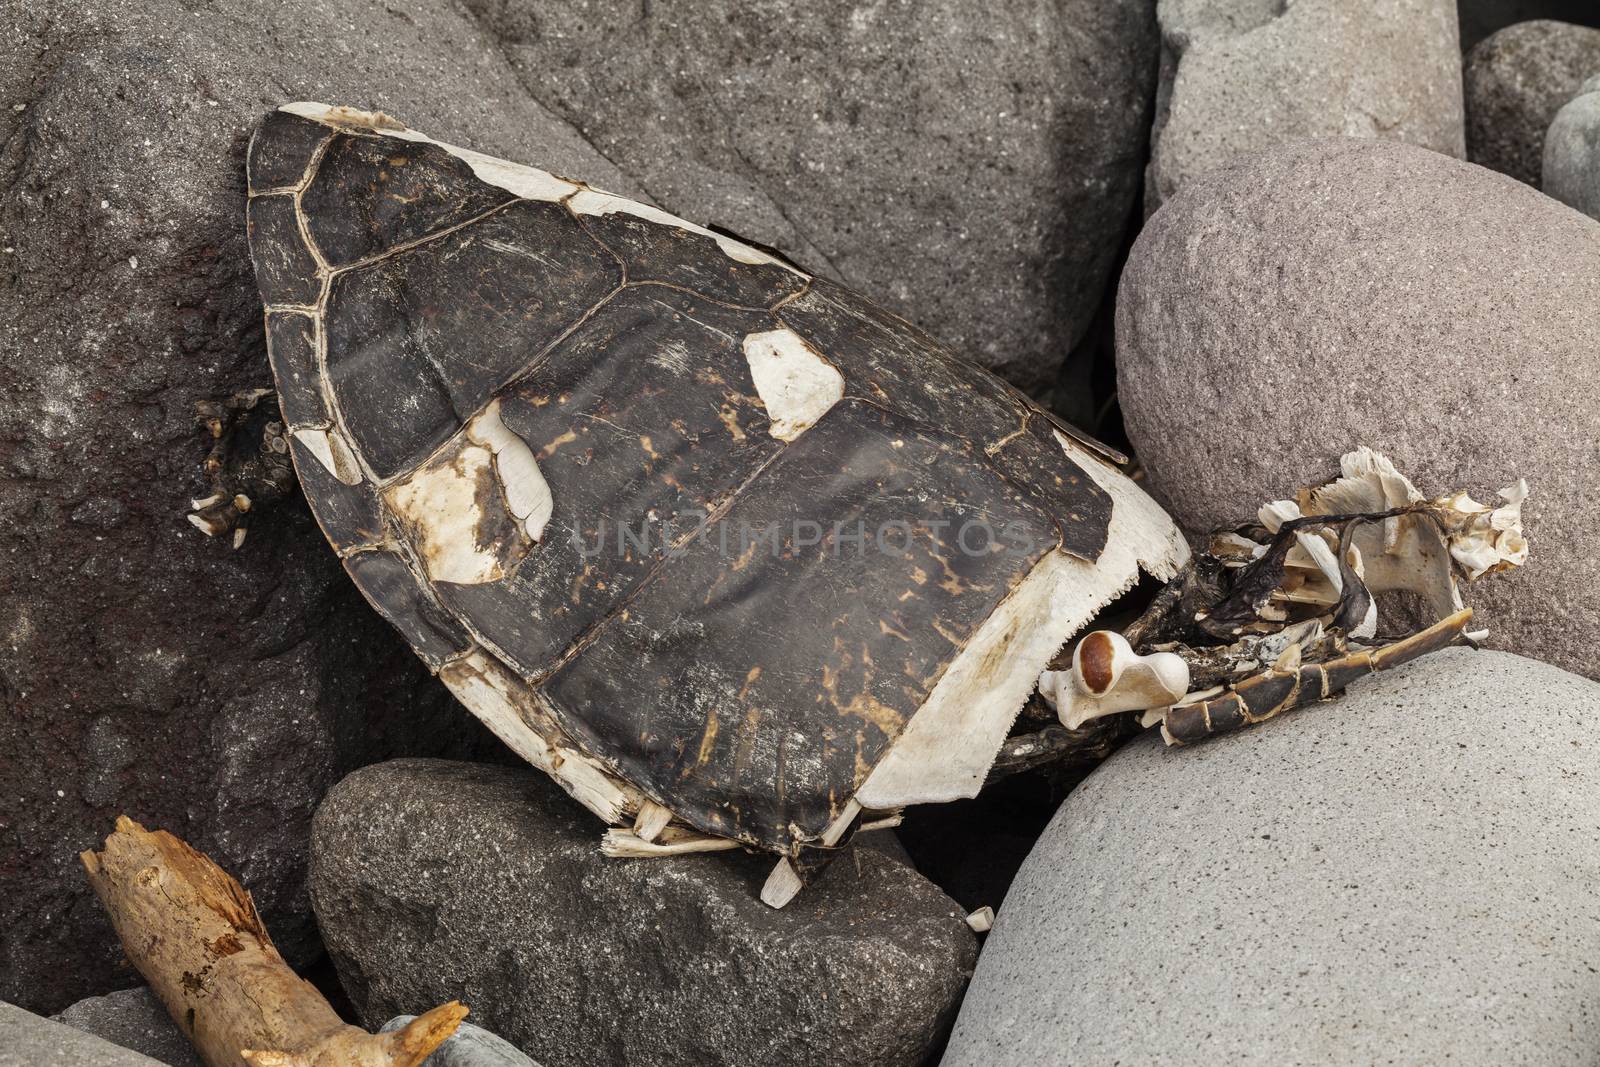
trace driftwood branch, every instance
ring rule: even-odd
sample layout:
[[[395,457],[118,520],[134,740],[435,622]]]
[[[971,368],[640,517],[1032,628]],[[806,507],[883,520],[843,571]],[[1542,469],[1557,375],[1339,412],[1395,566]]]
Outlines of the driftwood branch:
[[[80,854],[92,886],[108,912],[127,955],[210,1067],[406,1067],[419,1064],[456,1029],[467,1010],[454,1002],[437,1007],[394,1033],[374,1035],[343,1022],[314,986],[297,976],[275,949],[247,891],[207,857],[165,831],[151,831],[122,816],[101,851]]]

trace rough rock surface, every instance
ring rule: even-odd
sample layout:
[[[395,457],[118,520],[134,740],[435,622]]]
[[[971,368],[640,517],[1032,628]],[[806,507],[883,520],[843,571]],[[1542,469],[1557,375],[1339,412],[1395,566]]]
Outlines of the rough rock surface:
[[[946,1026],[974,962],[977,946],[956,905],[912,870],[876,851],[854,848],[781,912],[757,899],[771,857],[724,854],[627,861],[605,858],[596,847],[601,826],[537,771],[404,759],[357,771],[331,791],[316,816],[312,849],[312,893],[319,922],[347,992],[369,1024],[457,996],[470,1006],[475,1020],[550,1067],[608,1062],[660,1064],[919,1064]]]
[[[1460,157],[1464,152],[1459,42],[1454,0],[1188,0],[1162,0],[1159,9],[1162,40],[1161,75],[1146,187],[1145,211],[1153,212],[1188,182],[1231,160],[1298,137],[1341,136],[1382,138],[1412,143]]]
[[[1524,513],[1532,556],[1524,569],[1472,585],[1466,594],[1499,645],[1591,676],[1600,675],[1590,635],[1600,628],[1600,558],[1592,549],[1593,531],[1600,528],[1600,499],[1593,490],[1600,426],[1600,321],[1592,289],[1600,271],[1600,225],[1518,182],[1443,156],[1394,142],[1343,139],[1301,142],[1217,173],[1188,189],[1153,218],[1134,248],[1118,293],[1119,390],[1131,439],[1150,474],[1154,493],[1193,531],[1254,515],[1259,504],[1336,473],[1338,455],[1363,443],[1388,455],[1425,493],[1469,489],[1482,501],[1523,475],[1533,491]]]
[[[110,1043],[73,1027],[37,1016],[11,1004],[0,1002],[0,1067],[162,1067],[161,1063],[142,1054]]]
[[[1153,731],[1117,753],[1068,798],[1014,884],[986,946],[943,1067],[1004,1063],[1453,1064],[1587,1064],[1600,1046],[1600,904],[1594,894],[1600,856],[1589,844],[1600,829],[1600,686],[1550,666],[1501,653],[1452,649],[1353,686],[1344,698],[1188,749],[1167,750]]]
[[[0,483],[0,789],[0,997],[48,1011],[132,980],[76,857],[101,839],[121,811],[186,837],[251,888],[279,945],[294,961],[312,944],[303,868],[310,815],[322,792],[355,765],[397,751],[448,753],[452,739],[485,736],[427,675],[401,641],[361,600],[298,499],[258,518],[242,551],[203,538],[184,521],[190,498],[205,490],[193,402],[269,383],[261,311],[244,243],[243,153],[250,128],[267,108],[292,98],[325,97],[402,114],[424,128],[457,134],[478,148],[633,187],[562,122],[529,102],[493,38],[452,6],[299,0],[267,5],[231,0],[201,5],[113,0],[63,11],[45,0],[0,0]]]
[[[204,1067],[196,1048],[181,1032],[155,994],[147,987],[141,986],[79,1001],[53,1017],[53,1019],[115,1044],[138,1052],[171,1067]]]
[[[1478,44],[1467,56],[1464,78],[1467,130],[1467,159],[1539,188],[1545,133],[1557,113],[1587,78],[1600,71],[1600,29],[1547,20],[1537,20],[1506,27]]]
[[[1138,188],[1155,83],[1157,47],[1153,0],[1030,0],[981,6],[961,0],[918,0],[865,4],[724,0],[685,5],[641,5],[634,0],[469,0],[533,94],[575,125],[656,199],[691,220],[711,219],[787,252],[807,267],[858,288],[1028,389],[1049,385],[1064,354],[1089,326]]]
[[[425,1062],[424,1067],[540,1067],[537,1063],[494,1034],[471,1023],[463,1022],[455,1033],[436,1049]],[[417,1016],[403,1015],[390,1020],[379,1029],[385,1033],[400,1030]]]
[[[1543,146],[1542,188],[1545,193],[1593,218],[1600,219],[1600,74],[1585,81],[1574,97],[1560,109],[1546,133]]]

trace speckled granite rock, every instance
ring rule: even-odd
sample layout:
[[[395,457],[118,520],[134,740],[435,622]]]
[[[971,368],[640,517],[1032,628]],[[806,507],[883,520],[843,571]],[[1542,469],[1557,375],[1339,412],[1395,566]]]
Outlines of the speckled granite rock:
[[[1583,674],[1600,675],[1590,634],[1600,630],[1600,556],[1590,547],[1600,523],[1600,497],[1593,490],[1600,437],[1600,313],[1593,295],[1600,268],[1600,224],[1506,177],[1411,146],[1375,140],[1323,140],[1288,146],[1201,180],[1152,218],[1132,252],[1118,292],[1119,393],[1131,438],[1150,475],[1154,493],[1193,530],[1253,515],[1259,504],[1334,474],[1340,453],[1363,444],[1385,453],[1427,493],[1469,489],[1482,501],[1523,475],[1533,490],[1524,514],[1532,555],[1525,569],[1471,586],[1467,595],[1496,644]]]
[[[160,1062],[134,1051],[115,1045],[70,1026],[37,1016],[12,1005],[0,1001],[0,1067],[162,1067]]]
[[[117,1045],[134,1050],[171,1067],[205,1067],[191,1042],[184,1036],[153,992],[147,987],[141,986],[79,1001],[51,1018]]]
[[[576,1067],[601,1062],[655,1064],[920,1065],[951,1016],[975,959],[976,942],[959,907],[914,871],[877,851],[856,847],[781,912],[762,905],[757,896],[772,863],[767,856],[722,854],[625,861],[606,858],[597,848],[601,826],[538,770],[405,759],[365,769],[340,782],[318,810],[312,844],[312,892],[320,927],[347,991],[369,1025],[455,997],[468,1004],[476,1021],[549,1067]]]
[[[1592,1063],[1600,1043],[1600,897],[1600,852],[1591,846],[1600,830],[1600,686],[1555,668],[1506,654],[1453,649],[1355,685],[1344,698],[1191,748],[1169,751],[1153,731],[1120,751],[1070,795],[1013,885],[966,998],[943,1067],[1018,1064],[1206,1064],[1575,1065]]]
[[[1543,147],[1542,188],[1546,194],[1593,218],[1600,219],[1600,73],[1587,80],[1557,114],[1546,133]]]
[[[1161,0],[1159,10],[1163,47],[1151,160],[1147,172],[1145,211],[1152,212],[1188,182],[1231,160],[1298,137],[1345,135],[1401,140],[1460,157],[1463,151],[1460,57],[1454,0],[1232,0]]]
[[[1467,127],[1467,158],[1473,162],[1540,187],[1545,132],[1558,112],[1588,77],[1600,71],[1600,29],[1547,20],[1536,20],[1509,26],[1481,42],[1467,55],[1464,79]]]
[[[463,1022],[455,1033],[436,1049],[425,1062],[423,1067],[540,1067],[536,1062],[496,1035],[472,1023]],[[390,1020],[380,1028],[381,1032],[391,1032],[401,1029],[417,1016],[403,1015]]]

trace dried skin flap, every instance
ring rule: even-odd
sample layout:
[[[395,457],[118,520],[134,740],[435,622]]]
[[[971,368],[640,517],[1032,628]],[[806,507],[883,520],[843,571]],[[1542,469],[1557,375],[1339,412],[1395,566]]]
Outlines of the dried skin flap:
[[[252,246],[267,303],[300,317],[308,344],[273,349],[281,396],[309,414],[293,426],[294,454],[315,513],[359,585],[477,716],[611,824],[642,819],[633,832],[700,848],[660,817],[788,853],[847,833],[862,809],[974,793],[1043,664],[1099,607],[1147,572],[1170,577],[1187,553],[1173,523],[1127,479],[1058,435],[1048,417],[1006,386],[860,298],[727,236],[567,180],[435,142],[382,117],[301,103],[267,118],[251,144]],[[1015,537],[1016,550],[971,550],[963,522],[977,514]],[[777,523],[784,535],[744,546],[738,534]],[[658,522],[660,536],[613,537]]]
[[[1519,516],[1528,489],[1523,481],[1500,492],[1504,504],[1492,509],[1461,493],[1429,501],[1384,457],[1364,447],[1341,457],[1341,477],[1325,485],[1301,490],[1294,501],[1274,501],[1259,509],[1259,525],[1219,531],[1211,538],[1211,549],[1162,592],[1126,635],[1145,659],[1174,654],[1187,665],[1193,690],[1168,707],[1151,706],[1145,722],[1161,721],[1169,743],[1182,743],[1262,721],[1297,706],[1329,696],[1365,673],[1397,666],[1429,651],[1482,636],[1466,629],[1473,613],[1463,603],[1458,576],[1469,581],[1522,564],[1528,556]],[[1435,619],[1417,633],[1382,636],[1377,593],[1414,592],[1429,605]],[[1083,663],[1075,660],[1073,670],[1043,680],[1065,720],[1078,721],[1071,708],[1084,703],[1079,694],[1099,692]],[[1084,641],[1110,641],[1110,635],[1093,634]]]

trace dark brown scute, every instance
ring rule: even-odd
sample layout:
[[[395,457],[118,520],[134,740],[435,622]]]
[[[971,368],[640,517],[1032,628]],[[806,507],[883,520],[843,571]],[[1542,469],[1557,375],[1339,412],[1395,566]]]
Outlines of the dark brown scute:
[[[780,308],[777,316],[835,363],[844,376],[847,392],[970,440],[1005,477],[1038,494],[1060,522],[1060,543],[1065,551],[1092,562],[1105,548],[1111,513],[1111,500],[1097,484],[1065,457],[1052,425],[1030,401],[994,375],[950,353],[915,328],[850,291],[817,278],[805,294]]]
[[[514,199],[512,194],[477,180],[468,164],[435,145],[391,138],[343,134],[336,136],[324,154],[302,198],[311,237],[329,265],[335,268],[373,257],[414,240],[467,221]]]
[[[275,111],[268,114],[258,126],[249,144],[247,167],[249,185],[252,195],[299,185],[310,161],[321,144],[334,135],[328,126],[286,112]]]
[[[725,254],[714,238],[685,229],[658,224],[630,214],[615,212],[605,215],[582,215],[583,226],[624,261],[629,283],[656,282],[686,289],[706,298],[744,307],[768,308],[804,287],[805,281],[790,270],[777,265],[738,263]]]
[[[327,309],[328,370],[336,399],[356,444],[381,478],[414,465],[461,427],[505,382],[538,359],[543,351],[621,284],[616,261],[587,236],[560,204],[522,201],[476,223],[336,278]]]
[[[594,751],[605,751],[629,779],[705,817],[709,830],[728,836],[782,846],[821,834],[983,621],[1055,544],[1056,525],[1017,487],[1000,477],[976,450],[931,428],[863,402],[845,400],[831,409],[741,492],[725,515],[669,564],[658,569],[620,615],[548,683],[564,726]],[[987,536],[966,523],[977,514],[1011,551],[982,551]],[[802,524],[847,521],[842,533],[868,537],[859,545]],[[769,540],[744,544],[743,531],[784,530],[775,553]]]
[[[418,583],[406,563],[398,554],[383,550],[359,552],[346,560],[347,570],[380,613],[398,628],[421,657],[435,670],[450,656],[468,650],[473,642],[460,624],[437,606]]]
[[[319,427],[328,425],[328,415],[317,364],[314,319],[298,312],[274,312],[267,315],[266,332],[269,356],[276,371],[279,404],[285,421],[290,427]]]
[[[289,193],[251,198],[248,210],[248,232],[258,287],[265,305],[309,305],[315,303],[320,293],[320,283],[314,258],[301,239],[293,198]]]
[[[674,531],[687,535],[780,449],[736,338],[775,326],[768,313],[731,310],[671,289],[648,286],[629,289],[607,302],[501,395],[501,421],[532,448],[559,512],[540,548],[505,583],[441,587],[440,598],[495,641],[525,677],[544,674],[572,644],[607,617],[666,555],[664,541]]]

